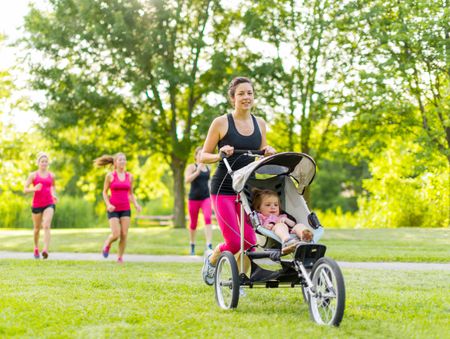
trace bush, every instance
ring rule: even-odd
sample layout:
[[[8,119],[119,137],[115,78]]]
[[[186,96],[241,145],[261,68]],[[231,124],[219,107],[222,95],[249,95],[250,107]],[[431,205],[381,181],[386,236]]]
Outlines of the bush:
[[[52,223],[52,228],[71,228],[92,227],[96,225],[98,219],[94,211],[94,205],[81,198],[77,197],[63,196],[56,205],[56,211]],[[0,228],[33,228],[31,213],[31,196],[27,197],[9,192],[3,192],[0,196],[0,209],[1,221]]]
[[[98,219],[95,213],[95,208],[93,204],[79,197],[63,196],[58,202],[56,206],[56,212],[53,219],[52,228],[86,228],[96,226]]]
[[[30,199],[25,197],[22,195],[15,194],[11,192],[4,192],[0,194],[0,211],[1,219],[0,228],[32,228],[31,209],[31,204]]]
[[[408,142],[397,141],[398,143],[394,145],[381,156],[373,161],[370,166],[373,177],[363,181],[363,187],[368,191],[368,195],[360,197],[358,201],[361,217],[364,221],[364,227],[448,227],[450,220],[449,202],[450,186],[448,172],[448,166],[445,162],[430,158],[421,159],[417,156],[424,152],[419,146],[406,143]]]
[[[315,211],[320,221],[324,228],[356,228],[360,226],[360,221],[358,215],[358,213],[354,212],[343,212],[339,206],[335,211],[330,210],[322,211],[319,210]]]

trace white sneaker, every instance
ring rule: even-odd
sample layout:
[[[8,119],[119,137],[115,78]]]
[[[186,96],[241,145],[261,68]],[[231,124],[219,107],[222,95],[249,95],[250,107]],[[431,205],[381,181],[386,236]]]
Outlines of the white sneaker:
[[[215,269],[216,267],[211,264],[209,260],[209,258],[213,252],[211,251],[213,250],[207,250],[204,255],[204,264],[202,270],[202,276],[205,283],[210,286],[214,284],[214,277]]]

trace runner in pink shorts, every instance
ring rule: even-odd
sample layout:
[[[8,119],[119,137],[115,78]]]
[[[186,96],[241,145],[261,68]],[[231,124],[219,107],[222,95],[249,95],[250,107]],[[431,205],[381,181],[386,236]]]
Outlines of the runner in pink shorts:
[[[205,228],[206,247],[212,250],[212,234],[211,219],[212,213],[208,182],[209,182],[210,174],[209,167],[199,161],[199,157],[202,150],[202,147],[197,147],[194,155],[195,159],[195,163],[188,166],[185,172],[185,182],[191,184],[188,201],[188,206],[190,221],[189,227],[190,245],[190,254],[195,256],[195,239],[199,213],[202,209],[205,224]]]
[[[47,153],[40,152],[37,157],[38,170],[30,174],[27,179],[24,186],[24,193],[34,193],[32,204],[32,216],[34,232],[34,249],[33,254],[36,259],[40,259],[39,246],[39,239],[41,226],[44,230],[44,246],[41,254],[44,259],[48,259],[48,253],[50,241],[50,229],[55,210],[55,205],[57,201],[55,190],[55,175],[48,170],[49,160]],[[34,186],[30,188],[31,184]]]

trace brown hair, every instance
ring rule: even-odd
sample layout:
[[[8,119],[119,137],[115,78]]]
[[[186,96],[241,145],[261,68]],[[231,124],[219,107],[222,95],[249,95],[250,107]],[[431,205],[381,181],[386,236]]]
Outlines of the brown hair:
[[[237,77],[233,78],[228,87],[228,93],[229,99],[232,105],[234,105],[233,103],[233,99],[234,99],[237,86],[243,83],[249,83],[252,87],[252,88],[254,92],[254,88],[253,84],[249,78],[245,77]]]
[[[125,158],[125,154],[120,152],[113,155],[102,155],[101,157],[97,158],[94,160],[94,164],[97,166],[103,166],[110,165],[114,164],[115,160],[120,156],[124,156]]]
[[[194,158],[198,153],[198,152],[202,150],[203,147],[202,146],[198,146],[199,147],[196,147],[194,154]]]
[[[262,202],[264,197],[273,196],[277,197],[280,203],[278,194],[274,191],[266,189],[262,189],[254,188],[252,190],[253,197],[252,202],[252,208],[257,211],[260,209]]]

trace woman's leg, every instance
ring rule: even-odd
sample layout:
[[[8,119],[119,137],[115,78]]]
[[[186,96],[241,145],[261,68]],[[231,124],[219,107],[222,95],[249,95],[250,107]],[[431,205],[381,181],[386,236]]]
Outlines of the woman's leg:
[[[48,254],[49,245],[50,243],[50,239],[51,235],[50,234],[51,224],[54,214],[54,208],[50,207],[44,210],[42,215],[43,215],[42,225],[44,230],[44,245],[42,253],[43,253],[43,257],[46,258]]]
[[[111,231],[111,233],[106,240],[104,244],[104,248],[105,247],[109,248],[113,242],[120,238],[120,227],[119,218],[114,217],[109,219],[109,223]]]
[[[205,224],[205,234],[206,244],[208,248],[211,248],[212,244],[212,228],[211,224],[212,214],[211,202],[210,198],[206,198],[208,199],[203,200],[201,204],[201,208],[203,213]]]
[[[195,244],[196,230],[198,222],[198,216],[201,205],[201,201],[195,200],[188,200],[188,209],[190,221],[189,228],[189,236],[191,247]]]
[[[32,213],[33,229],[33,235],[35,254],[34,252],[35,257],[39,257],[39,253],[38,249],[36,254],[36,249],[40,248],[39,247],[39,242],[40,230],[42,222],[42,213]]]
[[[218,195],[219,196],[213,195],[211,197],[216,214],[217,220],[225,242],[219,245],[220,252],[229,251],[234,254],[240,250],[240,244],[241,240],[239,223],[240,205],[236,201],[236,196]],[[247,249],[256,243],[256,235],[251,225],[245,220],[244,229],[244,249]]]
[[[118,257],[119,261],[121,261],[125,250],[127,239],[128,231],[130,224],[130,217],[121,217],[120,220],[121,227],[120,228],[120,237],[118,253]]]

